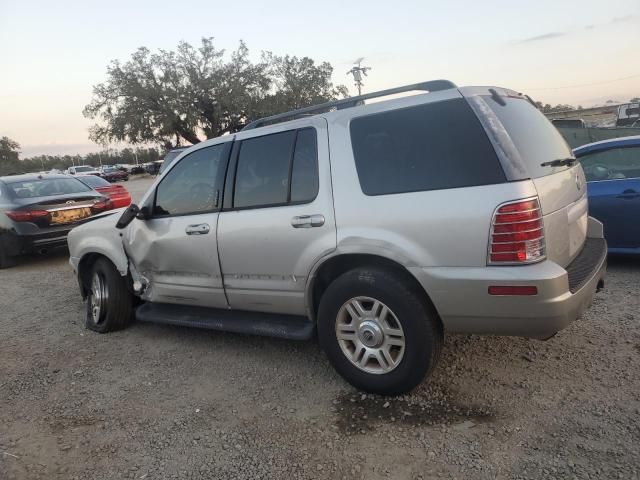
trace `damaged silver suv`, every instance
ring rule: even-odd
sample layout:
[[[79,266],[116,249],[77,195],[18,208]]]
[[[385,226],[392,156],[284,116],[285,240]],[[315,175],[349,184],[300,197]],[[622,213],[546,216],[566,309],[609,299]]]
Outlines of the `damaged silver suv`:
[[[471,87],[459,88],[447,80],[436,80],[337,101],[258,120],[239,133],[208,140],[185,150],[156,181],[139,205],[75,228],[69,235],[70,260],[86,302],[86,327],[101,333],[126,327],[133,319],[302,340],[317,335],[331,363],[344,378],[361,390],[394,395],[413,389],[437,363],[445,331],[549,338],[581,315],[603,283],[606,267],[606,247],[601,224],[588,216],[585,176],[562,137],[526,96],[503,88]],[[422,93],[366,104],[366,100],[410,91]]]

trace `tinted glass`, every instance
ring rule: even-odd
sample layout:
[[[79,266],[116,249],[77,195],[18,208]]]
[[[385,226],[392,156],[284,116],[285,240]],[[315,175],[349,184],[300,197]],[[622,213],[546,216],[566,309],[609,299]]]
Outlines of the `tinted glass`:
[[[296,142],[292,168],[291,183],[291,202],[304,202],[313,200],[316,196],[318,192],[317,142],[315,129],[311,128],[298,131]]]
[[[169,167],[174,159],[184,151],[182,150],[173,150],[169,152],[168,152],[164,158],[162,162],[162,164],[160,168],[159,173],[161,173]]]
[[[505,177],[495,153],[482,127],[470,108],[462,98],[369,115],[352,120],[350,128],[354,156],[362,190],[366,195],[375,195],[452,188],[505,182]]]
[[[97,176],[93,175],[86,175],[88,176],[84,176],[80,177],[80,181],[81,181],[86,184],[93,188],[99,187],[110,186],[111,184],[107,181]]]
[[[8,186],[18,198],[30,198],[73,194],[87,192],[92,192],[91,188],[75,178],[56,178],[54,179],[40,179],[8,183]]]
[[[542,163],[554,160],[568,158],[573,156],[570,148],[560,133],[542,113],[525,99],[499,97],[507,104],[501,105],[490,97],[484,97],[486,102],[495,113],[513,141],[532,178],[541,177],[564,170],[572,167],[566,166],[552,167],[548,166],[542,167]]]
[[[587,180],[592,181],[611,180],[631,178],[640,178],[640,147],[629,147],[627,148],[618,148],[605,151],[590,153],[579,158],[584,170]]]
[[[217,209],[216,200],[216,191],[225,149],[224,144],[198,150],[183,158],[167,175],[161,182],[157,188],[154,215],[180,215],[192,213],[200,213],[213,211]]]
[[[238,159],[234,197],[234,207],[248,207],[286,204],[289,190],[289,168],[296,131],[287,131],[280,133],[244,140],[241,145]]]
[[[95,171],[95,169],[94,167],[84,166],[78,166],[80,167],[75,167],[75,171],[78,172],[84,172]]]

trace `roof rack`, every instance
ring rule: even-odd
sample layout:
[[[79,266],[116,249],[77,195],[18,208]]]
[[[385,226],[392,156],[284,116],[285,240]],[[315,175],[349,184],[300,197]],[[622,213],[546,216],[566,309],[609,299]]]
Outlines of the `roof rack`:
[[[412,91],[425,91],[432,92],[449,89],[458,88],[452,81],[442,80],[433,80],[384,90],[353,97],[328,102],[254,120],[245,126],[242,130],[248,130],[269,124],[279,123],[285,121],[294,119],[298,117],[322,113],[334,109],[339,110],[353,107],[361,104],[364,100],[392,95]]]

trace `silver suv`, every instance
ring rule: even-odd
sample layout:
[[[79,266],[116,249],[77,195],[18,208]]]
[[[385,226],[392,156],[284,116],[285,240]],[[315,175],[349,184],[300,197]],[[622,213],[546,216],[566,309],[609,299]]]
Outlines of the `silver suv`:
[[[140,203],[115,216],[95,220],[73,230],[69,236],[70,258],[86,302],[86,327],[99,332],[121,329],[133,319],[295,339],[309,339],[316,333],[331,363],[345,379],[362,390],[396,395],[414,388],[435,365],[443,343],[443,331],[548,338],[580,316],[603,283],[606,267],[606,245],[601,224],[589,216],[584,174],[562,137],[526,96],[503,88],[461,87],[440,79],[338,101],[255,121],[238,133],[209,140],[185,150],[157,180]],[[365,104],[365,100],[416,90],[422,94]]]

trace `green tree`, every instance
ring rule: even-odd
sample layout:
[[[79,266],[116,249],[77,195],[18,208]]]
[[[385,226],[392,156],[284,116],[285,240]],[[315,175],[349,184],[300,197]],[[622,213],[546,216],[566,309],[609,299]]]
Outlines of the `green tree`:
[[[19,143],[5,136],[0,138],[0,175],[7,175],[19,173],[22,173],[22,165],[19,159],[20,147]]]
[[[126,63],[112,62],[107,69],[107,81],[94,87],[92,100],[84,109],[84,116],[98,121],[90,130],[90,138],[97,143],[105,144],[112,141],[125,141],[132,144],[149,143],[163,144],[166,149],[186,142],[194,144],[202,140],[237,131],[253,119],[345,96],[348,90],[342,86],[334,87],[331,80],[332,68],[328,63],[317,64],[308,57],[280,57],[264,52],[259,62],[252,62],[249,57],[249,50],[243,42],[229,55],[215,47],[212,38],[204,38],[198,48],[182,41],[175,51],[160,50],[154,53],[143,47],[138,49]]]
[[[567,111],[571,111],[576,110],[576,107],[568,104],[558,104],[554,106],[550,104],[544,104],[538,101],[535,106],[544,113],[549,113]],[[580,105],[577,109],[583,109]]]

